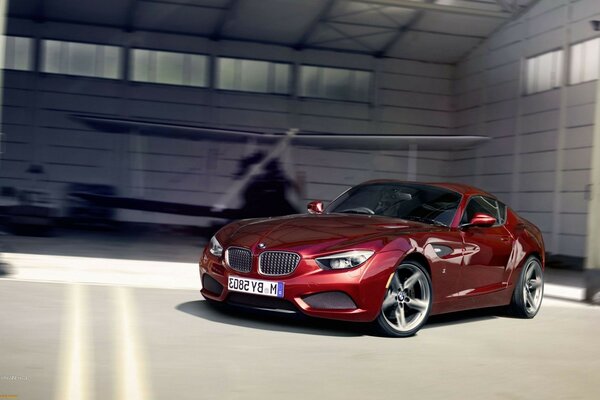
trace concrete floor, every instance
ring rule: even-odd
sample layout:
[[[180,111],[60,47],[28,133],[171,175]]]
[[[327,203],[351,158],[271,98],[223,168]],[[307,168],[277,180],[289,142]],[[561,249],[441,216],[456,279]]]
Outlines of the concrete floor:
[[[45,254],[69,256],[159,261],[176,262],[197,262],[200,253],[208,240],[199,236],[194,236],[167,229],[161,231],[133,227],[128,229],[111,231],[56,228],[49,235],[27,236],[16,235],[0,231],[0,252],[32,254]]]
[[[213,309],[202,300],[197,291],[19,281],[0,279],[0,395],[16,395],[18,399],[128,399],[343,399],[368,398],[477,399],[597,399],[600,388],[598,373],[600,369],[600,307],[546,298],[538,316],[532,320],[512,319],[491,310],[455,314],[433,318],[414,338],[392,339],[372,336],[369,330],[360,325]]]
[[[23,236],[0,233],[0,276],[17,274],[16,279],[29,280],[94,282],[105,284],[116,284],[123,283],[132,286],[157,286],[152,282],[159,282],[158,287],[164,288],[165,273],[168,273],[169,287],[185,288],[196,288],[197,262],[207,239],[199,236],[191,236],[182,232],[167,230],[160,231],[134,228],[118,231],[105,231],[57,228],[49,236]],[[548,266],[545,272],[545,295],[549,297],[579,301],[585,298],[586,277],[583,271],[552,268]],[[69,266],[76,267],[78,271],[73,271]],[[70,274],[74,279],[66,278]]]
[[[368,328],[362,325],[215,309],[208,306],[198,294],[197,260],[205,240],[171,232],[102,232],[65,230],[48,237],[28,237],[9,235],[0,236],[0,380],[0,395],[19,399],[140,400],[165,399],[230,399],[313,398],[334,399],[416,397],[427,399],[597,399],[600,392],[600,344],[597,338],[600,331],[600,308],[556,298],[577,298],[582,287],[582,273],[546,269],[546,297],[539,315],[533,320],[512,319],[493,309],[433,317],[415,338],[391,339],[373,336]]]

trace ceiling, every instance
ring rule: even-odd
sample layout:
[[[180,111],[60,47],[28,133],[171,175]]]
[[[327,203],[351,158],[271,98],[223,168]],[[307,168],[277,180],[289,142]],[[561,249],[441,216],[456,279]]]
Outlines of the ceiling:
[[[138,30],[186,34],[219,40],[230,39],[283,45],[299,49],[323,49],[388,57],[454,64],[500,26],[518,15],[530,4],[539,0],[101,0],[9,0],[9,16],[44,21],[63,21],[116,27],[129,31]]]

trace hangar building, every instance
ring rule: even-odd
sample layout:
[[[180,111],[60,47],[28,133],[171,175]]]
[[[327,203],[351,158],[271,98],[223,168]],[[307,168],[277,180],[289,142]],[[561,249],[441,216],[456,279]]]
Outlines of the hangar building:
[[[41,0],[9,0],[7,6],[2,125],[1,187],[42,189],[60,204],[67,184],[80,183],[110,184],[122,196],[180,203],[214,205],[225,197],[233,208],[239,199],[226,198],[241,160],[262,149],[266,154],[278,145],[253,140],[231,141],[225,138],[246,133],[281,134],[293,129],[313,135],[373,136],[368,147],[350,138],[337,148],[297,142],[280,153],[287,174],[303,182],[300,203],[312,199],[330,200],[349,186],[373,178],[468,182],[495,194],[543,230],[548,251],[578,263],[600,266],[600,141],[599,78],[600,64],[599,0]],[[119,220],[177,224],[206,224],[206,218],[120,209]],[[386,135],[401,137],[391,146],[377,138]]]

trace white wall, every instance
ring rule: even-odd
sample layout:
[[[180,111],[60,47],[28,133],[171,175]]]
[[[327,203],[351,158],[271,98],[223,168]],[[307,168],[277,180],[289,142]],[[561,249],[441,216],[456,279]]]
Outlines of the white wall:
[[[565,84],[560,88],[527,96],[523,95],[522,71],[525,58],[556,49],[564,48],[568,66],[568,45],[599,35],[591,29],[589,21],[600,17],[600,3],[596,0],[543,0],[521,17],[492,36],[457,66],[455,89],[457,116],[457,133],[480,133],[494,139],[477,150],[454,153],[449,178],[475,184],[497,194],[527,218],[538,224],[544,233],[548,251],[558,254],[581,257],[585,254],[585,241],[588,207],[586,192],[590,183],[591,155],[596,81],[570,86]]]

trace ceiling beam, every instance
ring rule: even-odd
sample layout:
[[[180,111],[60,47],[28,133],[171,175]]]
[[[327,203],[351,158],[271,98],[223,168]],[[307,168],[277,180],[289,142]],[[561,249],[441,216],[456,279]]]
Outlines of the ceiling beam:
[[[161,4],[171,6],[182,6],[199,8],[210,9],[214,9],[221,10],[225,8],[223,7],[214,5],[198,3],[194,3],[193,1],[187,0],[174,1],[172,0],[144,0],[144,2],[149,3]]]
[[[128,5],[126,17],[124,29],[127,32],[133,32],[135,29],[135,17],[137,12],[138,4],[138,0],[129,0],[129,5]]]
[[[446,5],[434,3],[416,2],[409,0],[353,0],[351,1],[367,4],[404,8],[417,10],[442,12],[462,15],[482,17],[501,19],[507,19],[511,17],[511,13],[478,9],[472,8]]]
[[[33,12],[32,19],[37,22],[45,22],[46,20],[46,5],[45,0],[38,0],[35,5],[34,8]]]
[[[384,31],[386,30],[392,32],[397,30],[397,26],[379,25],[370,23],[356,22],[338,21],[334,19],[323,21],[329,25],[334,24],[344,26],[362,27],[367,28],[371,28],[378,29]]]
[[[379,52],[374,55],[377,57],[385,57],[389,55],[389,53],[396,43],[407,33],[409,29],[413,27],[423,18],[424,13],[423,9],[419,11],[415,12],[411,19],[405,24],[398,29],[396,33],[384,46]],[[427,3],[431,3],[435,0],[426,0]]]
[[[223,12],[219,20],[215,26],[215,28],[210,36],[211,39],[217,41],[222,39],[224,30],[227,24],[235,15],[240,4],[240,0],[230,0],[230,1],[227,7]]]
[[[385,9],[385,6],[384,6],[373,5],[368,8],[364,9],[349,11],[342,12],[341,14],[336,14],[331,16],[330,18],[333,19],[345,18],[351,16],[367,13],[366,12],[380,11],[381,9]]]
[[[369,37],[378,35],[385,34],[385,32],[374,32],[363,34],[355,35],[351,35],[336,27],[330,23],[327,25],[343,37],[338,38],[315,42],[311,43],[317,46],[327,43],[333,43],[338,42],[344,40],[349,40],[354,42],[364,48],[370,53],[374,52],[376,50],[359,40],[364,37]]]
[[[516,13],[519,9],[520,7],[517,0],[495,0],[496,2],[504,11],[509,12],[512,14]]]
[[[506,26],[512,22],[517,20],[534,8],[534,7],[543,0],[531,0],[526,6],[522,6],[519,10],[514,13],[511,18],[498,25],[496,29],[495,29],[487,35],[488,38],[494,36],[498,32],[502,30]]]
[[[487,36],[483,36],[468,34],[455,33],[432,30],[420,29],[410,29],[411,32],[441,35],[453,37],[458,37],[472,39],[482,40],[487,38]]]
[[[309,24],[305,30],[301,37],[293,47],[299,50],[305,48],[310,38],[319,24],[323,20],[327,17],[336,1],[337,0],[327,0],[319,11],[315,17]]]

